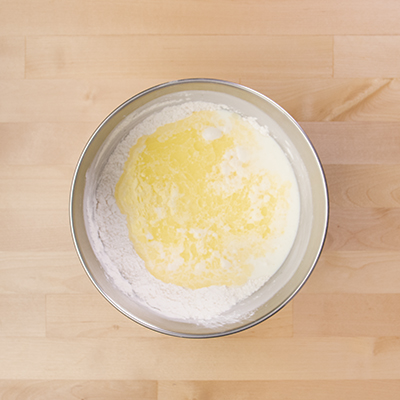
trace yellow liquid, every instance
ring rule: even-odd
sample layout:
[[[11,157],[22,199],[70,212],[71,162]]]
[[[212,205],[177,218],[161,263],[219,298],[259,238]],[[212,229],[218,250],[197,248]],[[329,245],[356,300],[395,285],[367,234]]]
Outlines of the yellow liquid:
[[[276,218],[283,218],[288,207],[287,194],[292,183],[270,173],[254,160],[258,153],[257,131],[245,120],[236,114],[224,111],[197,111],[186,118],[160,127],[152,135],[140,137],[131,150],[123,172],[116,186],[115,197],[120,211],[126,215],[131,240],[136,251],[152,275],[164,282],[195,289],[217,285],[237,286],[246,283],[253,273],[255,260],[274,250],[268,243],[268,239],[283,234],[282,230],[273,228]]]

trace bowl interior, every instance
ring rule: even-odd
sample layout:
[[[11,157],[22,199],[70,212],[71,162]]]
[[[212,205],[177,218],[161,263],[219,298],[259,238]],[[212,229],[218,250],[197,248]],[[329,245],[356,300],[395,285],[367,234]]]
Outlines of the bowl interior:
[[[219,81],[195,79],[173,82],[150,89],[134,97],[123,104],[107,117],[95,132],[83,151],[76,170],[71,191],[71,227],[75,245],[81,261],[89,277],[106,299],[129,318],[151,329],[176,336],[187,337],[211,337],[233,333],[252,326],[269,317],[279,310],[294,296],[304,283],[313,269],[321,251],[326,234],[328,215],[328,202],[325,178],[318,158],[306,135],[292,117],[274,102],[253,90],[234,84]],[[194,321],[180,321],[170,319],[142,305],[139,301],[125,295],[113,285],[112,281],[106,276],[100,263],[93,251],[86,227],[93,215],[86,210],[93,209],[94,195],[99,177],[106,162],[120,140],[127,135],[132,128],[151,114],[160,111],[167,105],[177,105],[189,101],[204,101],[224,104],[246,116],[255,117],[260,125],[267,125],[271,135],[281,147],[292,164],[298,183],[300,195],[300,219],[298,232],[292,248],[284,263],[272,278],[259,290],[226,313],[226,317],[237,316],[237,322],[224,323],[224,315],[206,326],[199,325]]]

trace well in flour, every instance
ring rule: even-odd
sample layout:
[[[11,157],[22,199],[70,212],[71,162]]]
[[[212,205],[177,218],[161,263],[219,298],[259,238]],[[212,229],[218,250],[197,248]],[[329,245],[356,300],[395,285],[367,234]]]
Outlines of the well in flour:
[[[256,291],[275,273],[289,252],[297,230],[299,206],[297,183],[289,162],[276,142],[268,135],[265,127],[258,126],[256,122],[227,110],[225,106],[201,102],[190,102],[177,106],[168,107],[137,125],[118,145],[103,170],[96,192],[96,205],[94,224],[90,229],[95,251],[107,274],[121,291],[141,301],[147,306],[168,317],[202,323],[223,318],[229,321],[229,309]],[[163,203],[158,211],[154,206],[153,227],[144,220],[135,228],[139,238],[134,247],[130,228],[139,218],[137,213],[131,221],[129,212],[122,213],[116,202],[115,189],[124,172],[131,149],[138,144],[145,148],[158,143],[152,137],[158,129],[170,125],[182,131],[181,121],[186,120],[191,124],[200,123],[190,138],[199,151],[190,153],[202,157],[213,145],[216,149],[214,166],[211,159],[207,165],[208,171],[195,177],[195,186],[204,196],[196,195],[195,207],[185,209],[173,234],[169,233],[167,224],[171,216],[167,215],[163,224]],[[174,182],[171,173],[159,187],[170,187],[163,200],[170,203],[168,210],[182,210],[194,189],[190,188],[185,194],[184,187],[191,180]],[[222,216],[224,208],[212,214],[213,196],[221,200],[236,199],[243,207],[242,213],[235,214],[236,209]],[[186,237],[192,240],[188,249],[173,245],[164,248],[157,242],[171,236],[176,237],[176,243],[184,243]],[[160,145],[174,142],[167,133],[161,132],[158,138]],[[254,135],[254,143],[239,136],[245,127],[250,130],[245,135]],[[192,147],[182,148],[175,156],[192,151]],[[140,201],[129,204],[134,211],[140,208]],[[143,155],[150,157],[151,153],[137,151],[137,160]],[[274,215],[267,220],[268,208],[274,207]],[[190,270],[195,272],[192,279],[186,279]],[[134,166],[146,167],[143,160]],[[147,260],[148,269],[138,252]],[[141,247],[145,248],[150,245],[149,255]],[[172,192],[176,198],[171,204]],[[263,243],[263,233],[268,240]],[[201,215],[195,222],[195,215]],[[248,268],[241,268],[244,262]]]

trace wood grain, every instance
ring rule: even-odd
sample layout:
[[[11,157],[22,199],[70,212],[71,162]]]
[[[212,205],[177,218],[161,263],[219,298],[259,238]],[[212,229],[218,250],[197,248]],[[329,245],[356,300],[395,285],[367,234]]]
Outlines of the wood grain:
[[[46,297],[46,336],[52,338],[69,338],[82,337],[103,338],[112,337],[116,339],[126,337],[148,337],[157,338],[158,334],[133,322],[118,311],[113,307],[103,298],[97,293],[92,294],[48,294]]]
[[[318,381],[312,380],[290,381],[291,380],[273,381],[264,380],[261,381],[160,381],[158,387],[158,400],[185,400],[189,399],[204,400],[245,400],[251,398],[272,398],[298,400],[336,400],[340,398],[372,400],[382,397],[389,400],[397,400],[400,387],[400,380],[354,380]]]
[[[334,76],[339,78],[342,77],[377,77],[396,78],[400,77],[399,63],[400,55],[400,36],[361,36],[335,36],[334,43]]]
[[[90,0],[48,3],[44,0],[36,0],[34,5],[21,0],[4,2],[0,23],[0,34],[10,35],[15,34],[37,35],[48,34],[61,35],[88,34],[92,35],[113,34],[213,34],[221,35],[230,34],[266,34],[270,35],[291,34],[316,34],[321,35],[366,34],[364,33],[395,35],[400,33],[396,17],[400,11],[397,0],[387,0],[383,2],[355,0],[348,1],[340,0],[333,2],[321,2],[317,0],[303,0],[300,6],[297,0],[289,0],[284,2],[248,0],[235,0],[205,1],[187,0],[183,3],[179,1],[170,1],[166,3],[161,0],[144,3],[140,1],[121,0],[117,2],[98,0],[95,8]]]
[[[361,92],[359,97],[354,101],[342,108],[339,107],[339,111],[334,113],[333,115],[328,116],[327,120],[344,121],[350,120],[355,121],[385,121],[387,122],[398,121],[399,111],[399,104],[398,99],[400,87],[400,81],[396,79],[386,79],[378,82],[384,83],[373,90],[368,90],[365,92]]]
[[[33,212],[28,209],[24,210],[18,209],[0,209],[0,217],[2,224],[0,227],[0,235],[1,251],[19,251],[23,252],[28,251],[71,251],[73,247],[69,230],[69,223],[67,209],[59,210],[50,209],[48,210],[42,208]]]
[[[400,214],[400,209],[382,208],[367,209],[341,208],[332,208],[330,211],[330,229],[327,236],[326,249],[333,250],[354,251],[352,250],[363,251],[373,250],[392,251],[397,251],[400,247],[400,226],[399,222]]]
[[[311,79],[297,79],[273,80],[245,77],[239,82],[261,92],[274,100],[284,107],[298,121],[380,121],[398,121],[398,87],[396,81],[388,78],[375,78]]]
[[[392,337],[384,338],[358,337],[320,337],[272,338],[246,338],[238,339],[232,338],[204,340],[188,340],[160,336],[156,338],[100,338],[55,339],[43,338],[0,338],[0,350],[3,357],[8,360],[7,364],[0,365],[0,373],[3,379],[55,379],[112,380],[116,379],[147,380],[330,380],[355,379],[400,379],[400,370],[397,366],[400,353],[400,339]],[[23,356],[29,363],[22,364],[19,357]],[[387,368],[390,364],[394,368]]]
[[[399,163],[400,145],[400,124],[396,122],[332,122],[328,123],[324,122],[302,122],[301,125],[311,140],[316,149],[321,160],[324,165],[333,164],[362,165],[387,165]]]
[[[86,143],[94,131],[97,127],[97,123],[72,122],[58,123],[39,123],[25,122],[17,123],[0,123],[0,132],[2,143],[0,150],[0,165],[3,165],[0,174],[17,173],[11,171],[20,171],[15,165],[40,166],[46,166],[48,174],[52,168],[57,171],[59,165],[64,165],[75,166]],[[28,175],[31,168],[26,168],[25,171]],[[70,172],[68,172],[68,179],[71,178]],[[6,168],[6,166],[12,166],[12,168]]]
[[[15,251],[0,251],[0,294],[28,294],[69,293],[97,293],[93,285],[88,279],[83,270],[76,255],[76,252],[72,248],[68,251],[54,251],[56,250],[32,251],[21,250]]]
[[[0,36],[0,52],[1,56],[0,71],[0,75],[1,79],[23,79],[25,75],[25,38],[22,36]]]
[[[45,337],[45,295],[25,295],[19,294],[11,295],[7,294],[7,295],[0,294],[0,313],[1,317],[0,322],[0,336],[5,337]]]
[[[304,293],[377,293],[400,293],[400,288],[398,284],[400,277],[400,251],[396,251],[390,252],[372,249],[359,251],[327,251],[325,248],[315,269],[303,289]]]
[[[94,128],[119,105],[140,91],[157,84],[163,83],[165,79],[148,79],[137,77],[126,79],[64,79],[0,80],[0,88],[2,95],[0,99],[0,123],[73,123],[77,122],[92,123]],[[298,121],[335,121],[388,122],[399,123],[400,119],[399,107],[400,101],[400,81],[384,79],[300,79],[270,80],[262,77],[258,80],[242,78],[239,82],[263,93],[282,106]]]
[[[400,336],[400,321],[398,317],[400,312],[400,294],[333,294],[302,294],[296,297],[294,304],[294,314],[293,329],[294,335],[317,336],[342,336],[346,337],[365,336],[379,337],[388,336]]]
[[[138,78],[129,80],[115,79],[97,81],[85,80],[67,80],[63,79],[49,80],[0,80],[0,91],[2,95],[0,99],[0,122],[53,123],[95,122],[94,127],[100,124],[104,118],[119,105],[137,93],[156,84],[163,83],[162,79],[146,79]]]
[[[11,400],[23,398],[47,400],[52,400],[55,398],[62,400],[91,399],[102,400],[118,400],[132,398],[130,399],[157,400],[157,382],[153,381],[111,380],[104,380],[100,381],[96,380],[89,381],[79,380],[55,380],[51,381],[41,380],[0,380],[0,395],[3,400]]]
[[[325,165],[325,171],[327,180],[330,191],[330,201],[332,206],[348,207],[375,208],[396,208],[400,207],[400,164],[396,165],[344,165]]]
[[[226,36],[216,35],[212,36],[196,35],[102,36],[36,36],[27,38],[26,47],[26,78],[41,79],[87,77],[111,77],[116,75],[123,77],[161,78],[167,80],[196,77],[213,78],[223,78],[236,81],[244,76],[287,77],[332,77],[332,38],[324,36],[276,36],[272,38],[264,36]],[[228,70],[225,65],[231,65]],[[235,46],[230,46],[233,41]]]
[[[42,210],[65,210],[64,202],[69,196],[71,177],[73,173],[73,168],[66,166],[53,166],[33,165],[25,166],[15,165],[11,166],[7,165],[2,168],[0,172],[0,209]]]

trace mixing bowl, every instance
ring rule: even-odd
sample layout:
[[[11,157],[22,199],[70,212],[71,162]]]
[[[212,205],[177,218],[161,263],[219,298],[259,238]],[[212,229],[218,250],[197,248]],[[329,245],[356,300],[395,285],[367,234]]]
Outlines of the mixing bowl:
[[[73,179],[70,200],[70,220],[73,239],[80,260],[87,274],[100,293],[117,309],[130,319],[146,327],[159,332],[181,337],[194,338],[215,337],[235,333],[253,326],[269,318],[287,304],[305,283],[315,266],[325,240],[328,221],[328,197],[325,177],[317,155],[308,138],[296,121],[284,110],[269,98],[253,90],[235,83],[209,79],[186,79],[162,84],[144,91],[131,98],[116,109],[100,124],[85,147],[78,162]],[[178,105],[188,101],[203,101],[226,105],[244,115],[256,118],[259,124],[268,126],[271,135],[284,151],[292,166],[298,183],[300,198],[300,218],[297,234],[289,254],[281,267],[261,288],[227,312],[242,316],[239,320],[206,325],[168,318],[145,306],[133,298],[122,293],[105,273],[93,249],[87,228],[90,211],[94,206],[93,200],[99,177],[109,157],[117,145],[129,132],[135,126],[153,113],[160,111],[168,104]]]

